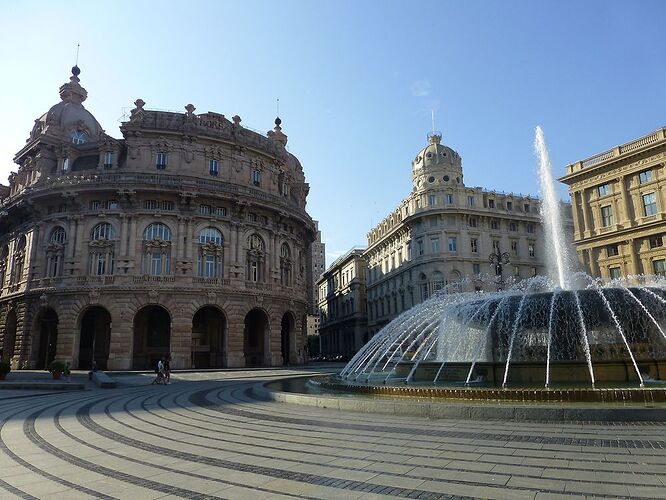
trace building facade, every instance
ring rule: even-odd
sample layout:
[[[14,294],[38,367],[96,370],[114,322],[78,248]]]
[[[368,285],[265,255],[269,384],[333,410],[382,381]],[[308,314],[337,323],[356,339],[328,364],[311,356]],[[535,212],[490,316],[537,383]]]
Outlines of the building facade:
[[[0,210],[0,344],[3,358],[19,368],[43,368],[51,359],[70,361],[74,368],[89,368],[93,362],[105,369],[151,369],[158,358],[171,354],[174,368],[201,367],[271,366],[303,362],[306,339],[306,316],[313,286],[311,248],[317,229],[305,209],[309,187],[298,159],[286,151],[287,136],[282,132],[279,117],[266,136],[244,128],[238,115],[229,120],[216,112],[197,114],[190,103],[183,113],[148,110],[139,98],[128,120],[121,125],[121,140],[107,135],[93,115],[82,106],[88,92],[80,85],[78,66],[73,68],[71,79],[60,88],[61,101],[37,120],[25,146],[14,156],[19,169],[9,177],[10,191],[2,200]]]
[[[545,273],[545,252],[539,200],[533,197],[489,191],[482,188],[464,186],[461,155],[441,143],[441,134],[429,134],[429,144],[418,153],[412,164],[413,189],[397,208],[368,233],[368,246],[364,253],[368,266],[367,287],[367,307],[369,336],[373,336],[384,326],[402,312],[424,301],[439,290],[458,291],[482,290]],[[489,254],[507,252],[509,261],[501,270],[489,262]],[[563,204],[567,228],[571,226],[568,206]]]
[[[366,290],[366,264],[362,249],[352,249],[346,254],[337,259],[323,274],[317,284],[318,288],[318,301],[320,316],[319,333],[321,346],[320,351],[321,355],[328,357],[347,359],[351,358],[368,339],[367,333]]]
[[[627,275],[650,274],[666,275],[666,248],[663,243],[666,229],[666,128],[662,128],[643,137],[567,166],[567,174],[558,180],[568,185],[572,202],[575,244],[579,259],[591,275],[604,278],[616,278]]]

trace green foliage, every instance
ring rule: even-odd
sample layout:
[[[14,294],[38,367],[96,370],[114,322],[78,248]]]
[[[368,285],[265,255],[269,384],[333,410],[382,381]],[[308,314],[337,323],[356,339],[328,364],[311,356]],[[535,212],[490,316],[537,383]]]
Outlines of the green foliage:
[[[54,360],[49,363],[48,366],[47,370],[52,373],[57,372],[62,373],[65,371],[66,367],[65,363],[61,361]]]

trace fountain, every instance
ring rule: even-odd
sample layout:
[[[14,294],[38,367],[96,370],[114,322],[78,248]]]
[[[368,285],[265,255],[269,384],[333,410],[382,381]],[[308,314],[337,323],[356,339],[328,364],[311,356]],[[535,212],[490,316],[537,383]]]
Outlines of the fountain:
[[[428,394],[476,399],[569,400],[609,401],[647,398],[666,398],[666,346],[666,280],[656,276],[636,276],[605,283],[573,269],[559,213],[560,203],[557,197],[543,131],[537,126],[535,142],[542,196],[541,214],[546,238],[547,260],[550,276],[521,281],[502,291],[490,293],[447,293],[446,289],[402,314],[369,341],[352,359],[330,385],[359,391],[398,394],[422,390]]]

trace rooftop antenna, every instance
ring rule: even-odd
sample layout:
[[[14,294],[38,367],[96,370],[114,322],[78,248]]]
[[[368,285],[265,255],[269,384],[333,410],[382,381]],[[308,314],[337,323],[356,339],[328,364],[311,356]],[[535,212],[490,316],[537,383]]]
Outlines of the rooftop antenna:
[[[280,113],[279,108],[280,107],[279,104],[279,98],[277,98],[276,107],[276,116],[279,116]]]
[[[76,57],[75,66],[78,66],[78,62],[79,54],[80,43],[78,41],[77,44]]]
[[[434,135],[435,131],[435,116],[434,109],[431,109],[431,114],[432,128],[432,132]]]

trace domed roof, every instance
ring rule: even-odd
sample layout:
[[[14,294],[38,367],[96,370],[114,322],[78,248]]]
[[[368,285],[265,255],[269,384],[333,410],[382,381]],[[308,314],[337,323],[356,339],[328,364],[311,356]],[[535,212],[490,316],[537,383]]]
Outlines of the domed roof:
[[[437,133],[433,133],[428,136],[429,145],[427,146],[418,153],[413,162],[413,169],[435,167],[450,167],[461,168],[461,158],[458,153],[449,147],[441,144],[441,135]]]
[[[87,91],[80,85],[78,75],[80,71],[76,65],[72,70],[72,75],[69,82],[62,85],[59,90],[61,101],[52,107],[36,121],[30,139],[34,139],[44,133],[70,138],[77,133],[80,141],[85,142],[89,139],[97,140],[103,132],[101,125],[89,111],[85,109],[82,103],[87,97]]]

